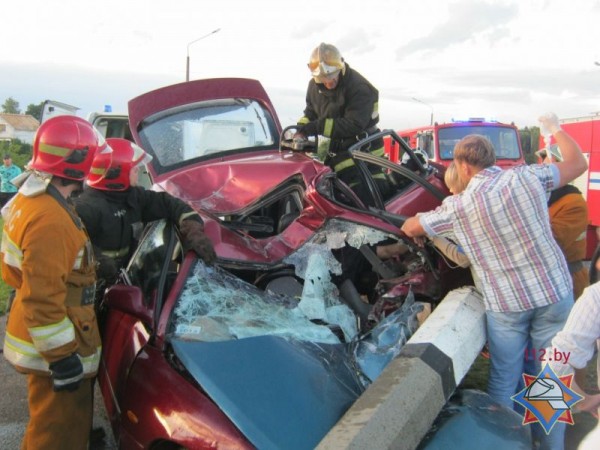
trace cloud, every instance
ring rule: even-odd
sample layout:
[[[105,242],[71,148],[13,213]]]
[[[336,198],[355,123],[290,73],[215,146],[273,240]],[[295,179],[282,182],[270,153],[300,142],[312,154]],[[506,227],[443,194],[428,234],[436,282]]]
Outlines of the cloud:
[[[323,32],[321,31],[327,27],[327,21],[317,19],[304,22],[298,22],[292,29],[290,33],[290,37],[294,39],[303,39],[308,38],[314,35],[318,36]]]
[[[449,17],[444,23],[434,27],[433,31],[427,35],[410,41],[396,50],[396,60],[402,60],[415,53],[426,53],[440,51],[455,45],[481,38],[489,43],[493,43],[501,39],[509,36],[509,30],[506,25],[517,16],[518,8],[517,4],[493,4],[485,2],[474,2],[467,0],[463,0],[448,5]]]
[[[339,48],[343,55],[359,55],[368,53],[376,49],[374,40],[370,38],[367,32],[362,28],[355,28],[350,30],[341,38],[338,41],[335,45]]]

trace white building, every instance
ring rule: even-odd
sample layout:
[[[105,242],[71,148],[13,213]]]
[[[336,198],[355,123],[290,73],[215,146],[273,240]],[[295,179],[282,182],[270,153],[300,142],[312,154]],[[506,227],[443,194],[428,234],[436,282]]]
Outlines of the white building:
[[[36,132],[40,124],[37,119],[30,115],[16,114],[0,113],[0,140],[8,140],[19,139],[22,143],[32,144]]]

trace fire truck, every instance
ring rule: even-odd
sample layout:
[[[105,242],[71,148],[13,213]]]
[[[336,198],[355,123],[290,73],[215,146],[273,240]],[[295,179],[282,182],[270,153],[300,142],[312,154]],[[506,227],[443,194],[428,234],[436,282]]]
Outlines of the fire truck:
[[[600,225],[600,112],[591,115],[559,120],[562,129],[572,136],[579,145],[588,162],[589,167],[587,171],[575,180],[573,184],[581,191],[587,202],[588,208],[589,225],[587,235],[587,252],[586,259],[590,259],[598,243],[598,232]],[[539,148],[547,147],[543,136],[540,136]],[[550,142],[551,147],[555,145],[554,138]]]
[[[445,166],[449,165],[453,158],[453,150],[456,143],[465,136],[471,134],[478,134],[486,136],[492,143],[496,151],[497,163],[500,167],[507,168],[525,164],[518,129],[514,124],[507,124],[480,118],[470,118],[470,119],[440,124],[438,123],[411,129],[402,130],[397,132],[409,145],[413,149],[421,150],[427,155],[429,159]],[[401,161],[401,155],[397,143],[391,143],[389,139],[385,140],[385,150],[390,160],[397,162]]]

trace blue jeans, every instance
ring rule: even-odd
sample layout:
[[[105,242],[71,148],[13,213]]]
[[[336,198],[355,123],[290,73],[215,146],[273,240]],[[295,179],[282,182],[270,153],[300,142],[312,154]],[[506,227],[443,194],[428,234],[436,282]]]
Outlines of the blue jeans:
[[[525,350],[529,345],[539,354],[540,349],[544,349],[549,346],[553,337],[563,328],[573,304],[572,296],[559,302],[527,311],[517,312],[502,312],[486,311],[486,316],[488,339],[490,354],[490,370],[488,382],[488,393],[496,401],[509,408],[513,408],[515,404],[510,398],[516,393],[520,381],[525,370]],[[542,448],[563,449],[565,427],[563,423],[557,423],[549,436],[543,436]],[[536,376],[541,370],[541,360],[535,361]],[[539,435],[534,428],[533,435]]]

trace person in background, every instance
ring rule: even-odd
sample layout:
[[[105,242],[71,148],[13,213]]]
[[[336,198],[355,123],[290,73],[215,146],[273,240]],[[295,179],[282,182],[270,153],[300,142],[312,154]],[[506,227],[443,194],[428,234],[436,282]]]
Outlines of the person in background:
[[[467,187],[462,194],[449,197],[435,210],[407,219],[401,229],[408,236],[440,236],[454,238],[468,257],[479,279],[485,304],[490,360],[488,392],[494,400],[508,407],[513,407],[512,398],[524,371],[525,351],[530,341],[535,349],[546,348],[557,332],[562,329],[573,303],[572,282],[565,259],[552,234],[547,205],[547,193],[566,184],[587,170],[587,162],[576,142],[561,128],[555,114],[550,113],[539,118],[543,126],[550,130],[563,152],[563,161],[557,163],[525,166],[504,170],[495,165],[495,153],[492,144],[482,135],[469,135],[459,141],[454,150],[454,159],[460,178]],[[556,424],[549,436],[534,428],[534,432],[540,439],[542,448],[562,449],[564,445],[564,424]]]
[[[4,224],[1,251],[2,279],[16,291],[7,322],[3,351],[5,358],[20,372],[28,375],[28,394],[29,420],[22,443],[22,449],[62,450],[87,448],[93,415],[91,381],[98,369],[101,349],[100,339],[93,303],[94,297],[95,265],[91,243],[70,199],[73,193],[80,190],[96,153],[108,153],[110,149],[96,133],[89,122],[74,116],[59,116],[48,120],[39,127],[33,142],[33,157],[26,177],[21,177],[18,193],[3,211]]]
[[[0,208],[4,206],[17,192],[17,187],[10,181],[22,173],[20,168],[12,163],[12,159],[9,154],[5,154],[3,158],[3,164],[0,168]]]
[[[144,225],[154,220],[169,219],[177,224],[184,240],[184,244],[195,251],[206,263],[211,264],[215,261],[216,255],[211,241],[204,233],[202,219],[188,204],[167,193],[148,190],[138,185],[139,170],[153,158],[133,142],[119,138],[110,138],[106,140],[113,150],[111,155],[99,154],[94,160],[82,194],[75,198],[76,209],[87,229],[98,261],[98,269],[97,308],[105,287],[115,284],[120,268],[124,267],[135,248],[135,245]]]
[[[586,254],[586,236],[588,224],[588,207],[585,199],[577,187],[567,184],[551,192],[548,204],[552,232],[566,259],[573,282],[574,300],[582,295],[583,291],[589,284],[589,275],[587,267],[583,262]],[[537,152],[543,162],[548,164],[561,161],[560,153],[552,150],[547,153],[545,149]]]
[[[553,355],[555,351],[570,356],[566,364],[564,360],[555,360],[549,359],[548,363],[556,375],[563,376],[575,372],[575,383],[570,386],[585,398],[573,406],[577,411],[586,411],[600,415],[600,393],[588,394],[585,389],[585,383],[576,381],[583,378],[577,374],[586,373],[586,367],[600,346],[600,282],[596,282],[584,290],[576,302],[562,330],[553,338],[551,347],[546,350],[548,355]],[[596,450],[600,444],[600,423],[583,439],[578,448],[580,450]],[[595,269],[600,271],[600,258],[595,263]],[[600,373],[600,358],[598,358],[598,373]],[[599,389],[600,387],[600,378],[597,379]]]
[[[298,130],[294,138],[305,138],[309,136],[324,136],[326,140],[320,143],[318,153],[321,159],[337,173],[339,177],[355,191],[363,201],[368,201],[368,196],[363,194],[358,172],[348,151],[350,147],[361,139],[379,132],[378,91],[369,81],[345,62],[340,52],[333,44],[321,43],[312,52],[308,65],[312,78],[309,82],[306,95],[306,105],[303,116],[298,121]],[[378,156],[384,156],[383,138],[371,142],[364,150]]]

